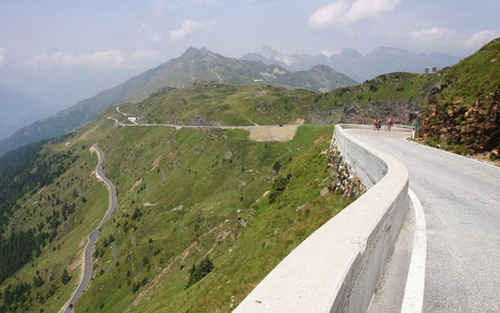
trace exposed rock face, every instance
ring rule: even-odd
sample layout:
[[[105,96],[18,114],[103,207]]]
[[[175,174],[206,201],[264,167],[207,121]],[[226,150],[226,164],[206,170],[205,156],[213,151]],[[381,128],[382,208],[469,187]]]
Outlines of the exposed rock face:
[[[487,154],[492,159],[499,158],[498,152],[500,147],[500,65],[496,62],[500,55],[500,37],[493,40],[478,51],[454,66],[440,71],[440,82],[433,87],[427,99],[427,104],[420,114],[421,126],[419,130],[419,136],[424,138],[430,144],[435,145],[440,144],[442,148],[464,154]]]
[[[496,90],[487,94],[477,98],[472,105],[465,103],[461,100],[450,102],[441,101],[440,94],[444,87],[440,86],[434,88],[429,99],[430,107],[422,113],[422,126],[420,130],[419,135],[424,138],[433,138],[438,140],[441,145],[459,145],[465,148],[468,153],[474,153],[489,152],[492,159],[499,158],[498,152],[500,149],[500,84]]]
[[[420,111],[420,106],[427,97],[434,83],[438,79],[438,75],[420,75],[409,73],[392,73],[379,76],[358,86],[346,88],[338,89],[329,93],[329,100],[344,108],[340,123],[370,124],[376,119],[380,119],[384,120],[390,116],[394,119],[404,124],[408,124],[415,119],[415,112]]]
[[[370,107],[357,104],[345,108],[341,121],[341,123],[356,124],[371,124],[376,119],[380,119],[385,120],[388,116],[392,116],[393,119],[399,121],[404,124],[410,124],[410,114],[418,108],[416,101],[408,102],[394,102],[388,101],[386,102],[375,102]]]
[[[340,193],[349,198],[356,198],[366,192],[366,188],[356,176],[351,167],[344,161],[336,144],[335,137],[333,137],[328,154],[329,162],[328,166],[329,178],[329,185],[328,187],[330,191]]]

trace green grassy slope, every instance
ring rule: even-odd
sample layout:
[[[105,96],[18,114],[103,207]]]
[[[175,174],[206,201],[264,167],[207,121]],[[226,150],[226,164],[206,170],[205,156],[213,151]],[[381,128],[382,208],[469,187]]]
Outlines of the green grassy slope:
[[[98,246],[97,277],[88,293],[81,300],[79,312],[120,312],[128,309],[132,312],[193,312],[230,311],[230,305],[238,302],[294,247],[315,229],[345,206],[349,200],[333,195],[319,197],[320,191],[325,185],[327,156],[320,153],[328,148],[332,127],[302,127],[293,141],[285,143],[257,143],[248,141],[245,131],[211,131],[124,128],[99,145],[104,147],[112,165],[105,169],[117,186],[121,209],[103,234],[103,238],[114,238],[113,244],[105,244],[107,240],[101,240]],[[186,289],[190,268],[208,256],[215,266],[215,270],[200,282]],[[290,175],[290,180],[282,194],[271,204],[265,192],[273,190],[273,180]],[[132,193],[131,188],[137,180],[141,182]],[[305,204],[306,208],[297,213],[297,208]],[[159,157],[158,167],[151,171]],[[279,172],[275,170],[277,161],[280,165]],[[238,215],[243,220],[238,227]],[[156,206],[143,206],[148,203]]]
[[[51,161],[47,175],[55,170],[57,175],[49,180],[41,179],[33,185],[27,184],[23,194],[18,198],[6,225],[0,237],[0,245],[10,242],[11,238],[23,232],[32,232],[43,239],[40,249],[40,254],[37,253],[31,258],[21,260],[27,263],[11,276],[0,284],[0,312],[57,312],[64,301],[68,298],[79,277],[77,263],[87,235],[97,224],[107,206],[107,191],[90,175],[97,162],[95,156],[91,156],[88,150],[89,145],[82,139],[77,145],[67,146],[63,143],[52,143],[44,146],[36,156],[33,167],[25,169],[15,176],[14,181],[30,181],[30,176],[23,176],[23,172],[27,171],[33,173],[45,169],[39,165]],[[70,273],[72,279],[65,284],[60,280],[65,269]],[[19,243],[16,249],[20,251],[27,248],[25,243]],[[52,156],[59,156],[56,161]],[[7,191],[2,187],[2,192]]]
[[[137,105],[133,104],[121,106],[122,111],[140,115],[143,122],[186,124],[196,124],[251,125],[255,123],[260,125],[281,124],[292,122],[299,118],[305,119],[306,123],[319,124],[333,123],[340,119],[343,108],[330,101],[321,100],[320,96],[310,91],[298,89],[293,90],[271,86],[261,83],[254,83],[243,85],[236,85],[199,82],[190,87],[179,89],[166,89],[156,93]]]
[[[0,284],[0,312],[57,312],[69,297],[79,278],[79,262],[87,234],[97,225],[107,206],[107,191],[91,174],[96,164],[96,157],[87,150],[92,143],[97,143],[106,153],[105,172],[116,185],[121,208],[104,228],[96,249],[95,279],[77,306],[77,312],[156,312],[229,311],[290,251],[313,231],[352,201],[336,194],[320,195],[320,191],[331,183],[327,170],[327,151],[333,130],[333,126],[302,126],[292,141],[277,143],[260,143],[249,141],[247,132],[242,130],[215,130],[175,129],[160,127],[117,127],[106,117],[119,114],[110,108],[105,114],[71,136],[43,146],[43,152],[69,154],[74,162],[46,186],[34,187],[18,198],[16,207],[5,228],[4,238],[32,229],[52,234],[41,247],[40,255],[29,261],[13,275]],[[265,121],[274,124],[293,118],[307,106],[296,99],[316,99],[316,94],[306,91],[293,91],[256,84],[242,86],[219,85],[216,89],[193,86],[191,92],[173,90],[193,100],[208,91],[210,97],[205,103],[217,112],[216,99],[231,99],[231,103],[240,103],[229,115],[223,114],[214,117],[232,116],[225,121],[247,121],[244,109],[248,97],[255,97],[255,92],[267,93],[263,103],[283,114],[269,115]],[[186,288],[193,265],[197,266],[208,257],[215,267],[210,274]],[[151,106],[151,110],[161,112],[168,105],[161,101]],[[282,108],[286,101],[279,98],[281,93],[288,102],[290,113]],[[65,283],[61,277],[66,270],[72,279]],[[318,111],[325,104],[315,101]],[[228,105],[219,101],[220,108]]]
[[[500,158],[500,37],[489,43],[477,52],[454,66],[446,69],[439,73],[441,77],[440,82],[433,88],[427,105],[421,115],[423,122],[421,134],[429,143],[439,144],[443,147],[462,153],[476,153],[487,152],[490,158],[495,159]]]

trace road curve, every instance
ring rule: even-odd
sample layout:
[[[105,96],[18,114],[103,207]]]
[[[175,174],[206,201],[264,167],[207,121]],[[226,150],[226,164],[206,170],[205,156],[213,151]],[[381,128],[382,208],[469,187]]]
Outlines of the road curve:
[[[366,145],[393,155],[407,167],[410,175],[410,186],[422,202],[427,226],[427,257],[425,273],[425,282],[423,312],[428,313],[468,312],[466,313],[482,312],[487,313],[500,312],[500,225],[500,168],[443,151],[404,140],[405,133],[364,130],[349,130],[349,132]]]
[[[102,166],[104,162],[104,153],[95,143],[90,149],[91,152],[97,153],[98,159],[98,163],[96,167],[96,177],[105,184],[109,192],[109,206],[103,218],[95,230],[94,230],[89,234],[87,244],[85,247],[82,258],[82,271],[79,284],[66,304],[63,313],[72,313],[76,303],[88,287],[91,278],[93,265],[92,256],[101,228],[110,218],[114,211],[118,209],[117,195],[115,186],[112,183],[104,174]]]

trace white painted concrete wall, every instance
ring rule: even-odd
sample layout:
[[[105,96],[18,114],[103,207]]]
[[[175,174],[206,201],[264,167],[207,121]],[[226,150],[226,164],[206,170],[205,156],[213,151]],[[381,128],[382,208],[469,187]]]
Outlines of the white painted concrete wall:
[[[365,148],[337,125],[335,129],[335,136],[341,152],[346,159],[360,175],[362,180],[369,186],[373,185],[365,194],[317,230],[287,256],[242,302],[233,312],[238,313],[299,313],[313,312],[318,313],[337,312],[364,313],[368,307],[386,261],[391,254],[409,205],[408,193],[408,173],[405,167],[391,156]]]

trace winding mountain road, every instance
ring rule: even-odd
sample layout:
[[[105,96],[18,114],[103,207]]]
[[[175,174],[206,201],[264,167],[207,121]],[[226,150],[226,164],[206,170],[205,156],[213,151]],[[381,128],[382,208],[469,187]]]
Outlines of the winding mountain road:
[[[390,154],[400,160],[408,169],[410,176],[410,187],[421,201],[425,215],[427,242],[425,276],[425,287],[423,291],[423,313],[472,313],[476,312],[487,313],[500,312],[500,168],[443,151],[404,140],[409,134],[405,132],[394,132],[352,129],[347,131],[366,145]]]
[[[260,125],[256,124],[253,126],[245,126],[199,125],[183,125],[164,123],[126,123],[111,117],[106,118],[115,122],[115,127],[163,127],[174,128],[177,130],[185,128],[190,129],[212,129],[233,130],[237,129],[249,131],[249,139],[260,142],[279,141],[288,141],[293,139],[299,126],[307,126],[304,124],[268,125]],[[120,111],[121,114],[127,114]],[[315,126],[321,126],[320,124]]]
[[[79,284],[73,293],[69,301],[65,304],[64,313],[73,313],[75,305],[79,299],[88,287],[91,278],[93,265],[92,256],[101,228],[110,218],[114,211],[118,209],[117,195],[115,187],[109,179],[105,176],[103,171],[104,155],[103,151],[95,144],[89,150],[98,154],[98,163],[96,169],[96,177],[105,184],[109,192],[109,206],[103,218],[95,230],[90,233],[88,237],[88,241],[82,257],[82,270]]]

